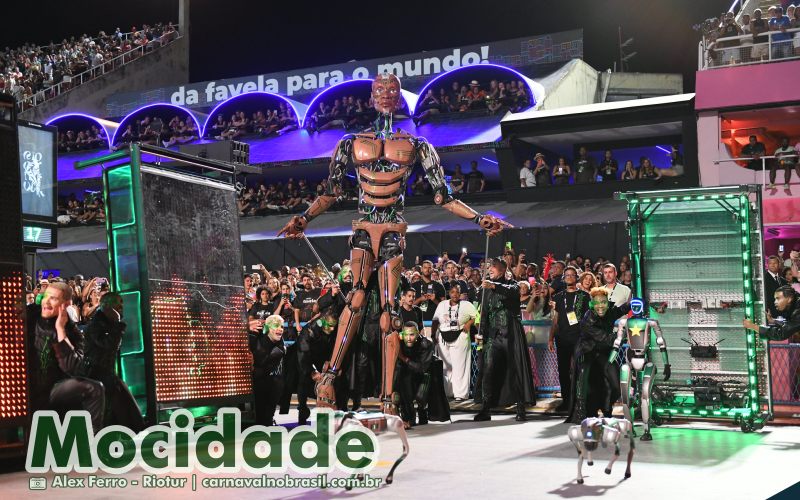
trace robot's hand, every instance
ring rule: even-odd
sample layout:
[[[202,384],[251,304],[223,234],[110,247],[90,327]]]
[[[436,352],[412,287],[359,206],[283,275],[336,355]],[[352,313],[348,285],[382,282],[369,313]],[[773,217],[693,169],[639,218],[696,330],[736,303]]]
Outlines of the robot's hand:
[[[304,231],[308,224],[307,220],[304,217],[295,215],[289,221],[284,227],[277,235],[278,236],[284,235],[288,238],[293,239],[298,239],[302,237]]]
[[[669,364],[665,364],[664,367],[664,381],[668,381],[671,375],[671,365]]]
[[[482,228],[486,230],[489,236],[495,236],[502,232],[503,229],[509,228],[513,228],[514,226],[494,216],[490,215],[483,215],[478,218],[478,223]]]

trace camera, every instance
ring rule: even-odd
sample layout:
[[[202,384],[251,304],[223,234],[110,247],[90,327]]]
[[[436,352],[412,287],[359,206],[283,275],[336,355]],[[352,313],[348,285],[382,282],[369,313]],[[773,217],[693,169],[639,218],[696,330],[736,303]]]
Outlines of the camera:
[[[457,320],[451,320],[450,323],[450,327],[452,328],[456,328],[458,327],[458,323]]]

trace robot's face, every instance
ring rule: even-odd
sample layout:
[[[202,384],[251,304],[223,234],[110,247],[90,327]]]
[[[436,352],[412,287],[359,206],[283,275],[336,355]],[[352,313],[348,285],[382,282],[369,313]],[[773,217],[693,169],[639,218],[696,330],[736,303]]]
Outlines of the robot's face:
[[[643,300],[638,298],[632,299],[630,304],[632,313],[636,316],[642,316],[644,312],[644,304]]]
[[[394,74],[382,74],[375,78],[372,85],[372,97],[374,101],[374,107],[379,113],[386,114],[390,114],[396,111],[399,106],[401,93],[401,88],[400,81]]]
[[[587,451],[593,451],[597,449],[598,443],[602,438],[603,427],[601,419],[595,418],[588,418],[581,423],[581,431],[583,439],[583,444]]]

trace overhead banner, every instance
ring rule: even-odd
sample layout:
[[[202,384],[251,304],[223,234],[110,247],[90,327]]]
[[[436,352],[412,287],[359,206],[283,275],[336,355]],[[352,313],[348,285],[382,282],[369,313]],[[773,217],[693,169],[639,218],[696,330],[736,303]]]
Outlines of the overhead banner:
[[[402,78],[404,87],[412,91],[417,90],[433,76],[459,67],[483,63],[491,63],[517,68],[527,68],[544,64],[564,62],[583,56],[583,40],[582,29],[556,33],[539,35],[404,55],[387,58],[364,60],[297,70],[263,74],[237,78],[201,82],[180,86],[166,87],[143,92],[122,93],[111,96],[106,103],[107,117],[121,117],[146,104],[166,102],[191,108],[209,108],[229,98],[243,93],[260,91],[281,94],[299,101],[309,100],[312,95],[329,86],[351,79],[370,78],[385,72],[391,72]]]

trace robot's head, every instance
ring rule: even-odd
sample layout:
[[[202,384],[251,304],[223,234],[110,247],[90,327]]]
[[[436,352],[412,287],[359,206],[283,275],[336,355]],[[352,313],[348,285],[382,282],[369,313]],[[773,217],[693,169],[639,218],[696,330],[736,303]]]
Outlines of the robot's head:
[[[372,85],[372,91],[373,105],[375,110],[382,114],[392,114],[397,110],[400,104],[401,92],[401,84],[399,78],[393,74],[389,73],[383,73],[374,79]]]
[[[634,316],[638,317],[642,317],[645,312],[645,304],[643,299],[637,297],[632,299],[630,303],[631,310]]]
[[[581,423],[581,431],[584,448],[588,451],[593,451],[597,449],[598,443],[602,440],[603,426],[602,418],[598,417],[591,417],[584,419]]]

